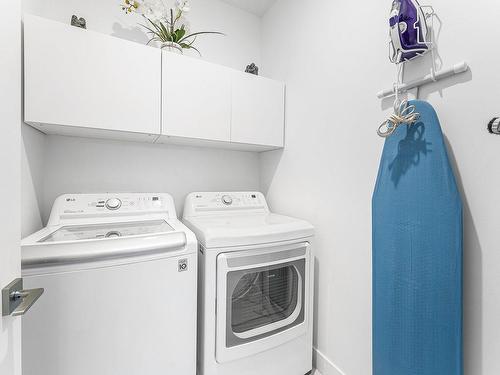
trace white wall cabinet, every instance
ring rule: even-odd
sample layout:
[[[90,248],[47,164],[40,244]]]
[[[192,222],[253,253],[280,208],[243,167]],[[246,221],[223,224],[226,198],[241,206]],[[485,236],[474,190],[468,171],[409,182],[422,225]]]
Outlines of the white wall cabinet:
[[[168,52],[163,52],[162,67],[162,136],[192,138],[204,140],[230,142],[231,126],[231,82],[230,70],[222,66]]]
[[[261,77],[257,77],[246,73],[234,71],[232,75],[232,98],[231,141],[236,142],[250,144],[262,145],[279,148],[283,147],[284,139],[284,118],[285,88],[283,83]]]
[[[158,136],[160,129],[161,50],[150,47],[38,17],[25,15],[24,20],[24,41],[25,121],[46,133],[50,133],[154,141]]]
[[[201,60],[172,53],[166,51],[34,16],[24,15],[24,82],[25,122],[48,134],[54,134],[205,146],[255,151],[264,151],[283,147],[284,131],[284,85],[279,82],[255,76]]]

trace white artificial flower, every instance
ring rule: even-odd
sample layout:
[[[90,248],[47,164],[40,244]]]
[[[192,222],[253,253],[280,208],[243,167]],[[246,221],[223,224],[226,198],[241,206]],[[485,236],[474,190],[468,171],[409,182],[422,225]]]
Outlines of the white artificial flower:
[[[140,12],[146,17],[153,21],[158,21],[166,18],[168,11],[167,7],[164,5],[162,0],[144,0],[140,7]]]
[[[176,0],[176,8],[181,11],[185,13],[185,12],[189,12],[191,8],[188,0]]]
[[[140,14],[143,14],[144,10],[144,0],[128,0],[128,1],[132,6],[133,11]],[[126,1],[127,3],[127,0]]]
[[[144,0],[124,0],[123,9],[126,10],[127,13],[138,12],[136,13],[141,13],[140,9]]]

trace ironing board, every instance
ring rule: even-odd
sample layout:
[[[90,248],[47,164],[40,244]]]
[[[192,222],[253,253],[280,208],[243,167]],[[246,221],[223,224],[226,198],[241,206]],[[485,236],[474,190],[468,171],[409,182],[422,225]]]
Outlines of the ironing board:
[[[453,172],[449,162],[442,132],[436,112],[429,103],[422,101],[412,101],[420,115],[420,119],[410,127],[402,125],[386,140],[372,202],[373,244],[373,375],[463,375],[462,353],[462,203]]]

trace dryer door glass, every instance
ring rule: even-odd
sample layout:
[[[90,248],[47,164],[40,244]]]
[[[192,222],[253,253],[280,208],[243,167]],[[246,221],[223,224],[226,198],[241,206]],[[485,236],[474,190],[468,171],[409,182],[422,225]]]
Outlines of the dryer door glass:
[[[227,346],[233,346],[274,334],[302,322],[304,318],[303,313],[304,259],[298,261],[260,268],[234,271],[227,274],[228,289],[227,318]]]
[[[236,286],[232,296],[232,319],[231,326],[234,333],[242,333],[272,323],[288,318],[296,309],[298,296],[298,274],[296,269],[292,266],[286,266],[247,274],[243,275]]]

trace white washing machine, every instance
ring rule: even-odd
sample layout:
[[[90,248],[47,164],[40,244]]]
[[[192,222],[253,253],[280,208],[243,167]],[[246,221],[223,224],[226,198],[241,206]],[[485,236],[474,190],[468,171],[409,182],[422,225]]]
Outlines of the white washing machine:
[[[23,375],[158,375],[173,374],[196,375],[196,314],[197,242],[194,234],[177,219],[174,203],[169,194],[100,194],[84,195],[62,195],[54,203],[47,227],[32,235],[22,241],[22,272],[26,288],[44,288],[45,292],[23,319]]]
[[[313,226],[305,221],[270,213],[264,195],[256,192],[210,193],[191,193],[186,199],[183,221],[196,235],[199,241],[198,326],[198,375],[303,375],[312,371],[313,275],[313,258],[311,248]]]

